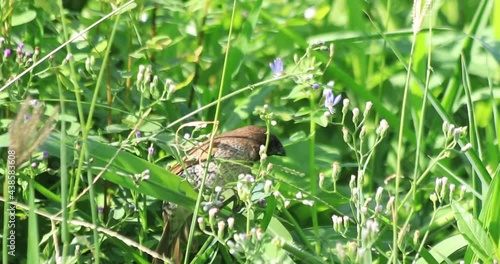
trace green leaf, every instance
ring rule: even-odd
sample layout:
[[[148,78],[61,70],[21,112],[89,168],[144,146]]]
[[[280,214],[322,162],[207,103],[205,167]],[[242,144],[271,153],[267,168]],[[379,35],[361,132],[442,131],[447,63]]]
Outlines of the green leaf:
[[[270,221],[268,228],[265,232],[271,235],[271,237],[278,237],[286,242],[291,243],[294,241],[291,235],[288,231],[283,225],[283,224],[274,217]],[[280,263],[293,263],[293,262],[289,255],[285,254],[286,252],[282,250],[277,250],[277,246],[271,241],[263,245],[264,249],[264,254],[270,259],[280,259],[283,261]]]
[[[483,262],[491,262],[494,255],[494,246],[490,239],[489,239],[488,235],[481,225],[477,220],[473,218],[472,214],[468,212],[464,209],[457,203],[453,203],[452,206],[459,230],[469,244],[471,248],[478,256]]]
[[[122,124],[112,124],[108,126],[107,126],[105,130],[106,130],[106,133],[112,133],[110,134],[119,133],[131,129],[127,126]]]
[[[462,248],[467,246],[467,242],[465,238],[460,234],[458,234],[445,239],[440,242],[434,246],[429,250],[425,249],[421,249],[424,251],[421,254],[423,258],[419,258],[416,264],[431,263],[442,263],[443,259],[449,257],[453,254],[461,250]]]
[[[487,231],[488,229],[488,234],[492,241],[496,243],[495,252],[495,258],[498,259],[500,258],[500,215],[498,212],[498,205],[500,201],[500,177],[497,175],[492,175],[493,179],[489,187],[484,201],[484,205],[480,215],[479,219],[484,226]],[[498,174],[498,167],[497,172]]]
[[[327,127],[329,122],[328,117],[325,116],[323,111],[316,111],[313,115],[313,121],[317,123],[319,126],[323,127]]]
[[[10,138],[8,131],[7,133],[0,135],[0,148],[5,148],[9,146],[9,142]]]
[[[33,10],[28,10],[20,14],[16,13],[13,14],[12,19],[12,27],[17,26],[25,24],[35,19],[37,15],[35,11]]]
[[[57,15],[61,14],[60,13],[59,5],[58,5],[57,1],[36,0],[35,0],[34,2],[34,6],[38,8],[41,8],[46,12],[50,14]]]
[[[159,166],[149,162],[129,153],[104,143],[88,140],[88,151],[93,160],[91,166],[92,173],[98,174],[104,171],[103,178],[121,186],[162,200],[170,201],[189,208],[194,208],[194,202],[196,198],[196,193],[189,184],[177,175],[173,174]],[[60,156],[59,150],[61,142],[58,134],[52,134],[42,146],[42,149],[48,151],[50,155]],[[150,178],[139,183],[133,181],[133,176],[144,172],[146,170],[150,170]],[[69,137],[65,144],[68,149],[74,150],[74,144],[75,138]],[[68,157],[68,160],[73,160],[73,157]],[[71,154],[75,151],[67,151]],[[109,167],[105,169],[110,161]],[[116,155],[116,158],[112,158]]]

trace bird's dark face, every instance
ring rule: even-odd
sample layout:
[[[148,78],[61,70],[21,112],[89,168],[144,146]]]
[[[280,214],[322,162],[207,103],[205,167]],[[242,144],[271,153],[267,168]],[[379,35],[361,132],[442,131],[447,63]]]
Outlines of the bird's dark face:
[[[237,131],[239,135],[246,135],[247,137],[253,145],[253,149],[258,150],[262,146],[266,144],[267,138],[267,129],[263,127],[255,126],[247,126],[233,131],[233,133]],[[266,153],[268,157],[274,155],[279,156],[286,156],[285,150],[282,144],[278,138],[274,135],[270,133],[269,140]],[[253,160],[257,160],[261,157],[256,156]]]
[[[286,153],[284,148],[282,144],[279,139],[275,136],[271,134],[268,147],[267,150],[267,155],[270,156],[274,155],[281,156],[286,156]]]

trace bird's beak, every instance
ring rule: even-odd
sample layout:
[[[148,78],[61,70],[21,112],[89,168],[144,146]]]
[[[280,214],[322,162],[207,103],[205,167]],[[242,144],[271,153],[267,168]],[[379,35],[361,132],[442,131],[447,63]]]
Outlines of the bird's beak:
[[[285,152],[284,148],[280,148],[282,149],[279,149],[277,154],[275,155],[282,156],[286,156],[286,150]]]

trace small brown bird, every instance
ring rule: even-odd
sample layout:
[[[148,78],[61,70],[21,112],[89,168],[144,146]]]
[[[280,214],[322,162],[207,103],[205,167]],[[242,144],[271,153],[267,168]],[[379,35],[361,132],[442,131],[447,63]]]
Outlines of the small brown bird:
[[[266,128],[255,126],[247,126],[221,134],[213,138],[212,157],[213,161],[209,162],[205,184],[207,188],[213,188],[216,186],[223,186],[227,183],[236,181],[239,174],[247,174],[251,172],[250,166],[261,158],[260,154],[261,146],[266,145],[267,137],[267,132]],[[169,202],[164,202],[163,209],[164,227],[161,239],[156,251],[160,254],[173,259],[174,263],[181,263],[183,255],[181,245],[181,234],[182,227],[190,224],[189,219],[192,212],[188,209]],[[183,164],[177,164],[171,171],[175,174],[187,179],[190,184],[196,189],[200,187],[202,178],[205,170],[206,161],[208,157],[209,140],[200,145],[190,150],[187,157],[183,160]],[[266,155],[270,155],[286,156],[283,146],[277,137],[271,134],[269,138]],[[153,262],[156,264],[164,262],[156,258]]]

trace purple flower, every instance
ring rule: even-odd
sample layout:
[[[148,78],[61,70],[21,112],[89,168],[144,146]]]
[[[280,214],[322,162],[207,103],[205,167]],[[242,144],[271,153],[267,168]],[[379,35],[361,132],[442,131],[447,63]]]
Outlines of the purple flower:
[[[4,52],[4,58],[6,58],[10,56],[11,54],[11,50],[9,49],[5,49]]]
[[[140,138],[141,136],[141,132],[140,131],[136,131],[135,134],[136,138]]]
[[[19,44],[18,42],[17,50],[17,54],[20,54],[18,55],[22,54],[24,46],[24,43],[20,42]]]
[[[152,144],[148,149],[148,155],[152,155],[154,152],[154,148]]]
[[[30,118],[31,117],[27,114],[24,114],[24,118],[25,120],[29,120]]]
[[[284,72],[284,65],[281,59],[282,58],[276,58],[273,62],[269,64],[270,67],[272,72],[273,72],[275,77],[277,77],[281,76]]]
[[[321,86],[319,84],[315,83],[311,85],[311,88],[313,89],[317,89]]]
[[[50,154],[46,151],[43,151],[42,154],[43,159],[47,159],[49,155]]]
[[[333,107],[338,104],[341,100],[342,97],[341,94],[340,94],[335,97],[332,90],[330,89],[324,89],[323,94],[323,95],[325,98],[325,108],[326,106],[333,115],[334,111]]]
[[[32,168],[37,168],[38,166],[39,165],[35,162],[34,161],[31,165]]]
[[[103,213],[104,208],[102,207],[104,206],[98,206],[97,211],[98,209],[98,213],[101,213],[99,214]]]

